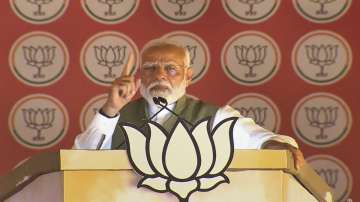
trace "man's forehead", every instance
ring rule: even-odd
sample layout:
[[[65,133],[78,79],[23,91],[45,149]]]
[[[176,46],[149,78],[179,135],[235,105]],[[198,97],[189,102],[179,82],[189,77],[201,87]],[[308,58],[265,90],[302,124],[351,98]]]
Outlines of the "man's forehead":
[[[162,46],[158,46],[150,47],[144,50],[142,54],[143,57],[152,56],[156,56],[160,55],[165,56],[179,56],[184,57],[185,55],[185,51],[183,48],[172,45],[160,45]]]
[[[183,49],[177,47],[171,46],[165,46],[160,47],[152,47],[144,51],[142,55],[142,62],[143,64],[147,62],[172,62],[178,64],[183,64],[185,56]]]
[[[143,61],[143,66],[155,65],[159,65],[170,64],[179,65],[177,61],[171,60],[164,60],[158,59],[160,60],[155,60]]]

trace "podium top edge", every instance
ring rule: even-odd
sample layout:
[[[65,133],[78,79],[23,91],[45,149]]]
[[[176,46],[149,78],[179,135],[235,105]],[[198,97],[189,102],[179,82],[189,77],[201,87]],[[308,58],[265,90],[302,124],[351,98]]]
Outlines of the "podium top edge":
[[[60,170],[64,171],[69,170],[133,170],[127,156],[126,150],[103,150],[99,151],[95,150],[60,150]],[[228,170],[274,169],[287,170],[294,170],[292,155],[287,150],[235,150],[233,158]]]

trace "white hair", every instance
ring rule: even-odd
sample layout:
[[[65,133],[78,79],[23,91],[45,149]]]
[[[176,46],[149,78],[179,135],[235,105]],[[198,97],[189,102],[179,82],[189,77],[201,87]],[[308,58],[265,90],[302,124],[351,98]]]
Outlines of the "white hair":
[[[156,47],[160,47],[170,45],[183,50],[185,55],[184,59],[184,63],[185,67],[190,67],[190,54],[188,48],[185,47],[177,41],[168,38],[162,37],[163,38],[159,38],[151,40],[145,44],[141,52],[141,55],[146,51],[151,48]]]

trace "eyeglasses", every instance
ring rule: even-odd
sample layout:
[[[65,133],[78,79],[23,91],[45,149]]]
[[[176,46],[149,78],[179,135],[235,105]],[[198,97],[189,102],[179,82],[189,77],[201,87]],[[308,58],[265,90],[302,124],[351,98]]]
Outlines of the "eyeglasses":
[[[182,68],[186,68],[185,66],[176,64],[177,63],[144,63],[142,66],[142,70],[147,73],[152,73],[156,71],[159,68],[163,67],[167,74],[171,76],[175,76],[176,75],[180,72]]]

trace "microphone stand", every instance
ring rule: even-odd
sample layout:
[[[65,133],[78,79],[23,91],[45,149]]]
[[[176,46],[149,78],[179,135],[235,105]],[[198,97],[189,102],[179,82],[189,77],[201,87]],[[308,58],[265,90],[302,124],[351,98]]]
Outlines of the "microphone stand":
[[[187,119],[182,118],[176,113],[172,110],[167,107],[168,103],[166,99],[162,97],[158,97],[156,98],[154,97],[153,99],[155,104],[156,104],[162,107],[162,108],[159,112],[164,109],[165,109],[170,112],[178,118],[184,121],[188,124],[193,127],[193,124],[186,120]],[[165,104],[162,104],[163,103]]]

